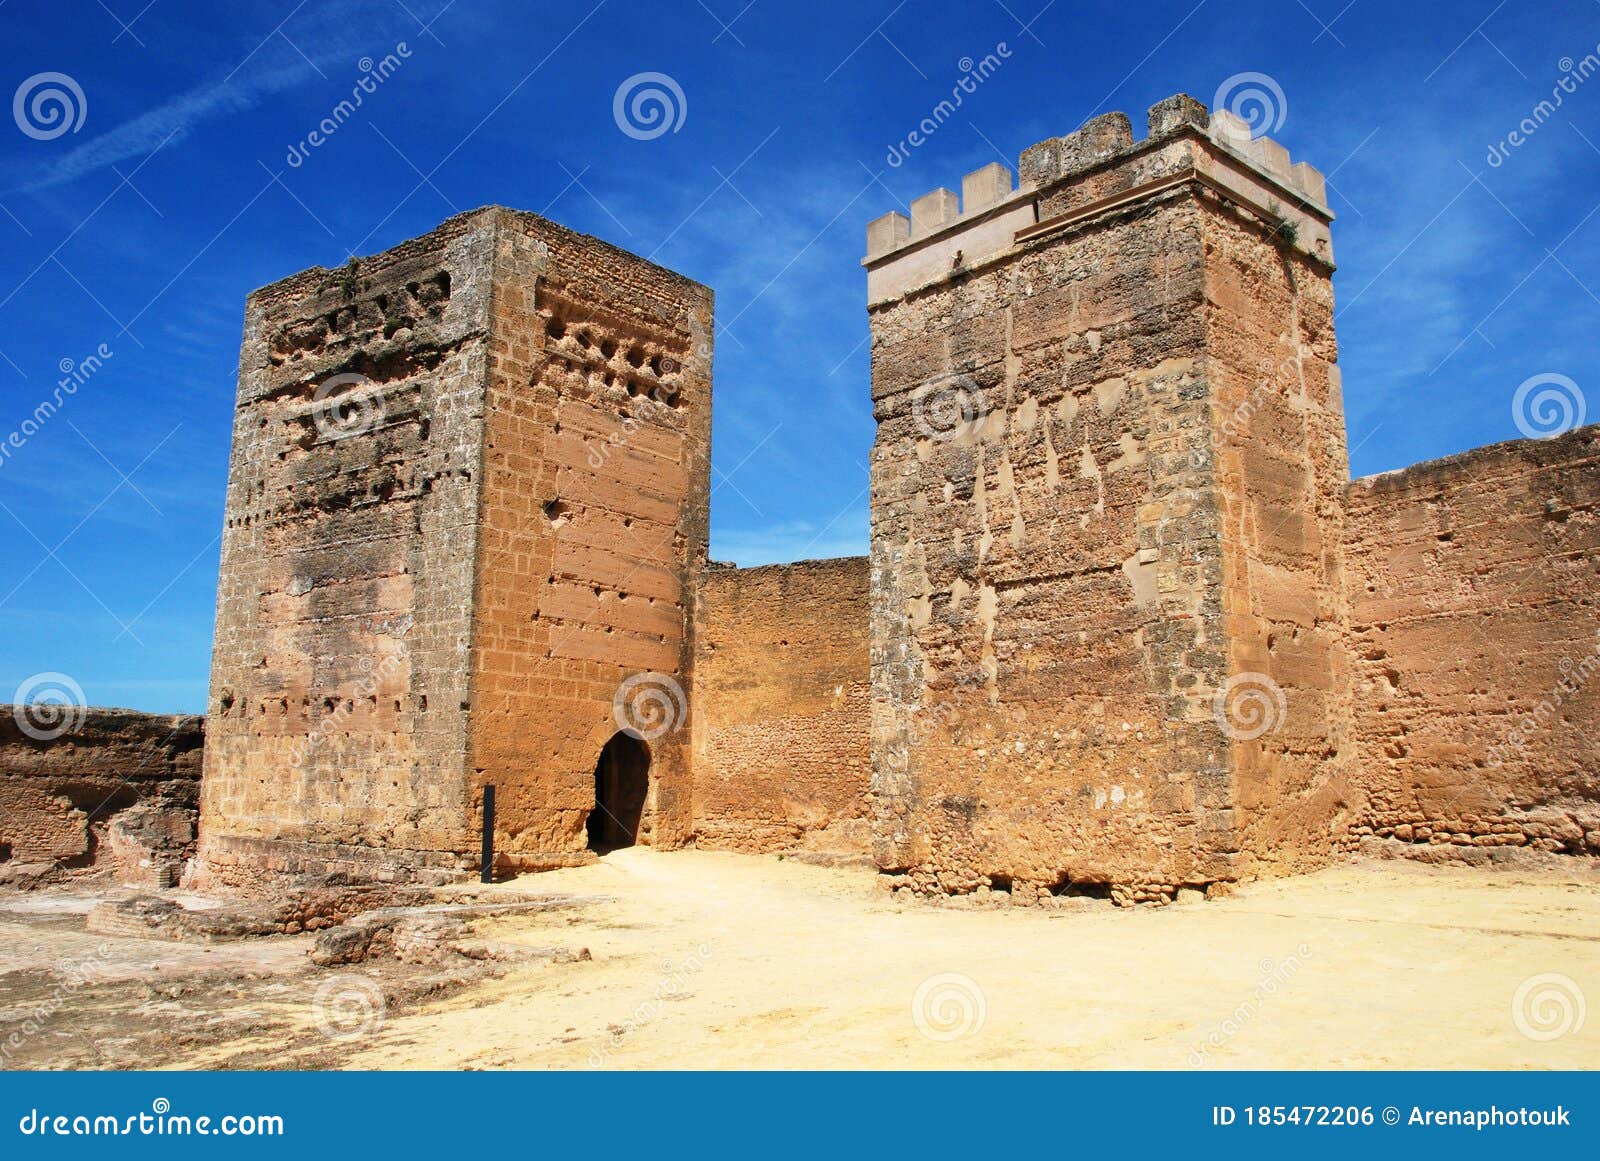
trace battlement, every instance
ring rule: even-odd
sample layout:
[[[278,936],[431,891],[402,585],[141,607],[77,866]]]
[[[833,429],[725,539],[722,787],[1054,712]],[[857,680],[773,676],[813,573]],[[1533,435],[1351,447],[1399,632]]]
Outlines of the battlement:
[[[868,223],[866,258],[870,305],[971,269],[1032,241],[1193,182],[1272,224],[1286,243],[1331,267],[1330,212],[1322,173],[1305,162],[1293,162],[1286,148],[1226,109],[1213,113],[1192,97],[1178,93],[1147,110],[1148,136],[1136,141],[1128,115],[1117,111],[1093,118],[1073,133],[1039,142],[1020,154],[1016,186],[1010,169],[996,162],[965,175],[960,194],[943,186],[911,201],[909,215],[894,210]]]

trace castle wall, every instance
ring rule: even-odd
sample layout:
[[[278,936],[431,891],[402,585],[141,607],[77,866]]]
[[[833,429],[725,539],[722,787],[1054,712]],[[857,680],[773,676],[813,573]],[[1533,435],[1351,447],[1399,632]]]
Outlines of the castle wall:
[[[714,566],[701,578],[694,691],[694,836],[697,847],[763,853],[801,849],[862,855],[869,851],[868,793],[871,779],[868,629],[870,590],[867,557],[851,558],[740,569]]]
[[[1331,220],[1320,175],[1232,117],[1179,95],[1152,107],[1145,141],[1116,113],[1024,152],[1020,188],[994,164],[869,225],[867,266],[874,414],[871,557],[740,570],[707,565],[713,296],[704,286],[529,214],[487,208],[341,271],[311,270],[250,295],[241,359],[205,756],[199,884],[255,886],[265,871],[415,872],[475,865],[485,784],[497,787],[496,848],[504,865],[525,870],[589,859],[599,756],[621,732],[643,741],[650,769],[638,841],[740,850],[862,851],[921,891],[1104,892],[1121,903],[1164,901],[1182,887],[1313,868],[1366,836],[1429,846],[1593,850],[1599,829],[1590,676],[1597,671],[1595,428],[1543,443],[1503,445],[1349,485],[1333,315]],[[28,850],[82,845],[84,808],[23,780],[13,788]],[[623,779],[620,739],[605,777]]]
[[[200,782],[204,719],[199,717],[154,715],[119,709],[52,707],[61,717],[45,716],[38,707],[0,705],[0,861],[26,863],[60,861],[72,866],[111,861],[123,882],[165,885],[192,848]],[[131,832],[112,837],[112,826],[138,815],[159,834],[142,850]]]
[[[640,828],[640,840],[668,847],[686,842],[690,832],[689,722],[695,580],[705,562],[709,497],[712,297],[707,289],[612,247],[527,215],[506,213],[496,255],[484,464],[482,535],[477,565],[471,761],[474,783],[497,785],[497,849],[515,866],[550,865],[586,850],[585,821],[595,805],[595,767],[604,742],[624,727],[636,730],[651,750],[650,790]]]
[[[1554,439],[1503,443],[1353,482],[1348,489],[1347,580],[1355,677],[1355,725],[1359,757],[1359,832],[1446,852],[1452,847],[1530,846],[1549,851],[1600,853],[1600,605],[1600,427],[1587,426]]]

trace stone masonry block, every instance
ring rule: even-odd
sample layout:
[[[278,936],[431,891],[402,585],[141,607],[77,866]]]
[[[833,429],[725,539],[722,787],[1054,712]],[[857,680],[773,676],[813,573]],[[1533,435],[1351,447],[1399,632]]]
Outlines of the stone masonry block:
[[[1167,98],[1150,107],[1147,114],[1148,135],[1152,138],[1164,137],[1187,125],[1205,130],[1208,124],[1208,111],[1205,105],[1189,95],[1180,93]]]
[[[975,213],[996,204],[1011,194],[1013,187],[1011,169],[995,161],[967,175],[962,179],[961,210],[964,215]]]
[[[942,187],[914,200],[911,204],[911,233],[913,238],[920,238],[957,219],[960,213],[959,198],[953,191]]]
[[[867,233],[867,257],[871,258],[885,254],[905,244],[910,238],[911,226],[910,221],[905,215],[898,212],[891,212],[868,222]]]

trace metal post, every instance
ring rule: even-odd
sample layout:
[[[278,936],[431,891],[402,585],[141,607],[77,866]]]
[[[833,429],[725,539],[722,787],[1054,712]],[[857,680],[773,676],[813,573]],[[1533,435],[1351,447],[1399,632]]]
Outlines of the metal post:
[[[487,783],[483,788],[482,832],[481,841],[481,866],[480,881],[486,884],[493,882],[495,809],[495,786]]]

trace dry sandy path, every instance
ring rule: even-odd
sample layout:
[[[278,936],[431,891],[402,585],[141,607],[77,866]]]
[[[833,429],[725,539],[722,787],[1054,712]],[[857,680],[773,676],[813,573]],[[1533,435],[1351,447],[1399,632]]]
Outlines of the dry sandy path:
[[[1232,897],[1195,906],[1119,911],[1107,905],[1085,911],[971,910],[898,903],[877,888],[873,874],[728,854],[618,851],[597,865],[538,876],[538,888],[613,896],[582,911],[508,918],[484,932],[497,938],[590,947],[595,962],[529,966],[417,1010],[392,1014],[342,1060],[350,1067],[874,1068],[1242,1068],[1585,1068],[1600,1065],[1600,1014],[1572,1028],[1583,994],[1600,1001],[1600,875],[1583,863],[1568,872],[1511,874],[1374,862],[1247,888]],[[912,1010],[920,984],[938,976],[950,981],[923,1007],[928,1030],[965,1033],[945,1040],[927,1036]],[[1524,1000],[1521,1023],[1535,1033],[1568,1025],[1566,1033],[1543,1041],[1520,1032],[1513,1002],[1525,980],[1553,974]]]

